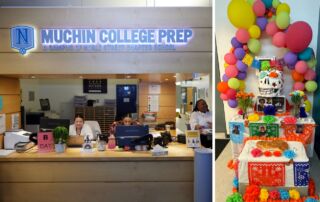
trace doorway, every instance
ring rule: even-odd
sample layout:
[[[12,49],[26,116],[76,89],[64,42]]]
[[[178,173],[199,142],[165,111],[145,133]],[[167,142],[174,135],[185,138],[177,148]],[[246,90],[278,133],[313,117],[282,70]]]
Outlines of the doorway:
[[[117,104],[116,111],[116,120],[121,120],[123,116],[124,116],[127,114],[137,113],[137,85],[116,85],[116,100]]]

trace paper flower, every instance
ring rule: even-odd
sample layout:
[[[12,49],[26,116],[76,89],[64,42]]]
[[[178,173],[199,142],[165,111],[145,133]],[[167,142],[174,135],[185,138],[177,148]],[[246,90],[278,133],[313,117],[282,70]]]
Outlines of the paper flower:
[[[260,116],[258,114],[254,113],[255,114],[251,114],[248,116],[248,120],[252,122],[255,122],[260,120]]]
[[[266,157],[271,157],[272,156],[272,152],[270,151],[265,151],[264,154]]]
[[[237,193],[234,193],[230,196],[227,197],[226,202],[243,202],[243,201],[242,197],[240,193],[236,192]]]
[[[268,124],[271,124],[275,122],[276,121],[278,120],[273,116],[268,115],[263,117],[263,121]]]
[[[295,189],[290,189],[289,191],[289,195],[291,199],[297,200],[300,199],[300,193]]]
[[[283,154],[286,158],[291,159],[295,158],[296,157],[296,153],[292,150],[290,149],[286,150],[285,150]]]
[[[254,200],[253,201],[258,199],[260,192],[260,187],[257,185],[250,185],[246,187],[246,190],[244,195],[243,198],[246,201],[250,201]]]
[[[266,202],[269,196],[268,190],[264,188],[263,187],[260,191],[260,197],[259,195],[260,201],[265,202]]]
[[[283,120],[285,124],[296,124],[297,120],[296,117],[290,116],[286,117],[283,119]]]
[[[260,149],[256,148],[254,148],[251,152],[252,156],[254,157],[258,157],[262,156],[262,151]]]
[[[307,202],[319,202],[319,201],[313,198],[308,198],[304,201]]]
[[[282,156],[282,152],[280,151],[274,151],[273,154],[274,156],[278,157]]]
[[[278,190],[273,190],[269,192],[269,198],[272,199],[280,199],[280,194]]]
[[[279,189],[280,195],[281,200],[288,200],[289,199],[289,195],[288,191],[283,189]]]

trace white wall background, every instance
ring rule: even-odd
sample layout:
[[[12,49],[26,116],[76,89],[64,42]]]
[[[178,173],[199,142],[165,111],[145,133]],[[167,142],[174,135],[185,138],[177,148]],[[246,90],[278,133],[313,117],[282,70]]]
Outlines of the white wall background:
[[[218,0],[215,4],[215,26],[217,51],[219,63],[220,75],[220,79],[224,72],[224,56],[230,49],[232,47],[230,41],[235,35],[237,28],[232,25],[229,20],[227,16],[227,8],[230,0],[226,1]],[[291,10],[290,15],[291,19],[291,23],[298,21],[304,21],[308,23],[312,28],[313,34],[313,38],[309,46],[316,52],[317,45],[317,41],[319,22],[319,11],[320,1],[316,0],[297,1],[293,0],[281,0],[281,2],[286,2],[290,6]],[[286,51],[284,48],[280,49],[273,46],[271,42],[271,38],[266,36],[265,33],[261,40],[262,47],[259,56],[275,56],[279,58],[282,58]],[[257,89],[258,80],[255,75],[255,71],[253,68],[249,68],[248,75],[246,81],[246,91],[252,92],[256,95],[258,95],[258,87]],[[237,114],[237,109],[233,109],[228,106],[227,102],[224,102],[224,107],[226,119],[226,125],[228,131],[228,121]],[[286,67],[285,76],[285,83],[284,94],[287,96],[292,89],[292,81],[290,73]],[[312,102],[313,98],[312,96],[309,96],[309,100]]]
[[[49,98],[50,102],[51,110],[57,114],[62,118],[73,118],[74,114],[73,99],[75,95],[87,95],[87,99],[99,100],[99,105],[103,105],[104,99],[116,99],[116,84],[138,84],[138,79],[108,79],[108,85],[107,94],[83,94],[83,86],[82,79],[21,79],[20,84],[22,91],[22,105],[24,106],[26,111],[39,111],[40,107],[39,98]],[[28,101],[28,95],[29,91],[35,91],[35,100],[32,102]]]

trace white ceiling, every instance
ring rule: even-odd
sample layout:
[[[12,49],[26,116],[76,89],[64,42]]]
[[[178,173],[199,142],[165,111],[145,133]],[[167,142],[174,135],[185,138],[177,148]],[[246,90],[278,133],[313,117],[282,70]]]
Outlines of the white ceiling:
[[[0,0],[0,7],[212,7],[212,0],[26,0]]]

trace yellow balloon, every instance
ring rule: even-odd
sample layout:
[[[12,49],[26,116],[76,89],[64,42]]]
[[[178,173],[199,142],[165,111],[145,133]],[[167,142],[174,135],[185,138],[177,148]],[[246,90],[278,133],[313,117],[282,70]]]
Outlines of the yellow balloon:
[[[311,110],[311,102],[309,100],[305,100],[304,102],[305,106],[305,110],[306,112],[310,112]]]
[[[255,15],[253,11],[251,6],[244,0],[233,0],[229,3],[228,8],[228,17],[230,21],[235,27],[239,28],[243,28],[247,29],[252,25],[255,23]]]
[[[289,5],[285,3],[280,3],[282,4],[279,4],[276,10],[276,15],[277,15],[281,12],[288,12],[286,13],[290,14],[290,9]]]
[[[239,90],[244,91],[246,87],[245,82],[244,80],[239,80],[240,83]]]
[[[251,25],[248,31],[250,36],[250,38],[254,38],[256,39],[260,37],[261,33],[261,32],[260,28],[256,25],[252,25],[252,27]]]
[[[230,64],[224,63],[224,68],[227,68],[229,65]]]

